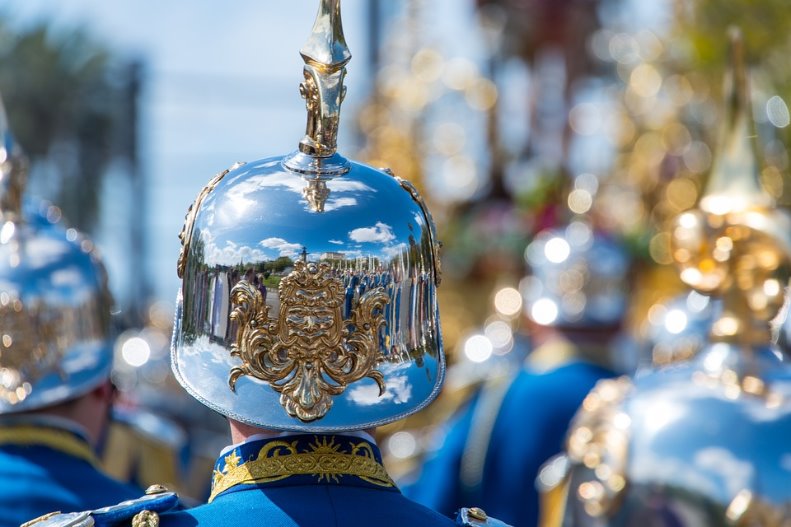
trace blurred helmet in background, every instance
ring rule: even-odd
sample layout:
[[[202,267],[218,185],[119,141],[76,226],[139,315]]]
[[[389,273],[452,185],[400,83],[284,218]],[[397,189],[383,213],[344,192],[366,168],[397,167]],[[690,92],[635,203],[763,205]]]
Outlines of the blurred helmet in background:
[[[608,326],[619,326],[627,310],[631,259],[625,248],[613,238],[592,229],[588,223],[578,220],[570,223],[565,227],[548,229],[539,233],[525,250],[525,258],[529,267],[529,273],[520,286],[525,302],[524,308],[528,317],[538,325],[577,328]]]
[[[0,237],[0,414],[28,411],[60,403],[84,394],[108,378],[112,360],[110,336],[110,313],[112,301],[108,288],[106,272],[91,242],[73,229],[65,229],[54,223],[60,216],[59,210],[48,205],[22,204],[27,162],[9,129],[4,109],[0,108]]]
[[[695,209],[682,213],[670,227],[673,257],[678,265],[682,281],[699,292],[720,299],[721,304],[713,315],[707,343],[692,360],[644,373],[634,378],[603,381],[588,395],[570,429],[567,452],[572,465],[568,476],[567,503],[563,526],[680,525],[783,525],[791,521],[791,473],[788,469],[788,439],[791,434],[791,369],[787,355],[771,343],[770,322],[780,310],[791,273],[791,214],[775,207],[771,198],[761,187],[750,101],[739,40],[735,38],[733,84],[718,152],[704,193]]]

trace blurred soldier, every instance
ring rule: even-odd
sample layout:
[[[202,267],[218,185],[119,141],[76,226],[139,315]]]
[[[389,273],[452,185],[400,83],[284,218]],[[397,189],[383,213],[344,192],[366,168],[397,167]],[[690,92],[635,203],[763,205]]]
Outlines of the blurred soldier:
[[[542,463],[561,450],[568,425],[580,403],[598,380],[614,375],[612,368],[615,357],[612,341],[619,331],[626,306],[625,293],[630,264],[624,249],[613,240],[592,231],[588,225],[578,221],[563,228],[541,231],[525,251],[532,272],[521,285],[533,346],[520,372],[490,379],[458,415],[438,449],[427,461],[418,480],[407,492],[410,497],[441,512],[453,510],[461,502],[472,500],[490,513],[516,526],[534,526],[538,518],[538,495],[533,485]]]
[[[115,481],[100,471],[92,447],[103,433],[113,397],[113,388],[109,381],[111,350],[109,339],[110,298],[105,272],[89,240],[52,224],[43,216],[21,212],[22,193],[25,182],[25,161],[8,128],[4,109],[0,106],[0,211],[3,223],[0,232],[0,526],[12,526],[51,510],[73,511],[102,506],[138,495],[139,491]]]
[[[788,467],[788,438],[791,433],[791,369],[786,351],[770,342],[770,322],[781,309],[791,273],[791,214],[776,207],[760,183],[761,168],[756,152],[752,107],[738,34],[733,35],[733,68],[718,151],[704,191],[695,208],[681,213],[670,227],[672,252],[682,281],[699,292],[721,300],[712,320],[706,345],[692,360],[629,379],[603,381],[587,398],[570,430],[567,448],[569,468],[559,487],[566,498],[566,508],[553,525],[595,527],[636,525],[665,526],[779,526],[791,524],[791,472]]]
[[[346,64],[350,58],[341,27],[339,0],[322,0],[312,35],[301,51],[306,64],[301,91],[308,106],[308,129],[296,153],[237,165],[213,178],[187,213],[177,271],[183,280],[174,327],[172,358],[176,378],[193,397],[228,418],[233,443],[222,452],[214,467],[210,503],[189,510],[157,514],[149,508],[134,515],[133,525],[189,526],[228,525],[326,526],[400,526],[502,525],[477,508],[460,510],[455,521],[404,498],[386,471],[371,433],[375,428],[419,411],[437,396],[445,370],[435,291],[440,279],[436,239],[431,217],[413,186],[387,172],[348,161],[336,152],[336,137]],[[291,260],[280,278],[277,292],[269,291],[265,302],[261,291],[244,277],[283,256]],[[343,271],[355,262],[362,285],[347,304],[348,275]],[[373,278],[385,266],[394,278],[376,287]],[[390,321],[386,307],[400,301]],[[87,512],[98,523],[105,512]]]

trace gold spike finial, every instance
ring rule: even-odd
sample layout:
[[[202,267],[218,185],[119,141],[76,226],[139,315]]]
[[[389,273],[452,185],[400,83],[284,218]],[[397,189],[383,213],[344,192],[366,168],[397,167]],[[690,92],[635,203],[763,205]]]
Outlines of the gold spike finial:
[[[351,58],[351,54],[346,44],[341,21],[340,0],[321,0],[311,36],[300,51],[304,61],[304,80],[300,86],[300,93],[305,100],[308,113],[306,133],[299,145],[299,150],[305,154],[318,157],[328,157],[333,155],[337,148],[337,135],[340,116],[340,107],[346,93],[346,88],[343,83],[346,72],[345,66]]]
[[[756,136],[752,117],[742,41],[738,30],[730,30],[731,65],[728,77],[730,83],[722,134],[707,186],[697,208],[680,214],[672,228],[672,254],[681,271],[681,279],[697,291],[722,297],[722,310],[711,331],[711,341],[737,343],[749,347],[770,344],[769,322],[777,313],[782,305],[791,270],[791,217],[783,210],[775,209],[773,200],[760,184],[760,166],[755,145]]]
[[[718,148],[706,188],[700,201],[700,208],[706,212],[720,215],[744,210],[754,207],[773,207],[774,201],[762,187],[760,181],[760,165],[755,145],[756,134],[751,114],[751,98],[747,78],[744,56],[744,47],[740,30],[732,27],[729,31],[730,57],[730,66],[726,79],[726,109]]]

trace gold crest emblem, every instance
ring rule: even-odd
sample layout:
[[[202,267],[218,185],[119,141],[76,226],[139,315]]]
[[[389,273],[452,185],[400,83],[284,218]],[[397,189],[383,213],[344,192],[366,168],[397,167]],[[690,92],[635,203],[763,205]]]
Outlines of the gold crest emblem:
[[[290,415],[306,422],[322,418],[332,406],[332,397],[341,394],[350,383],[369,377],[376,381],[382,395],[385,387],[382,373],[376,369],[383,357],[379,345],[379,330],[385,324],[384,309],[390,299],[383,287],[373,288],[362,295],[347,319],[343,318],[342,310],[345,298],[344,282],[331,269],[329,264],[297,261],[294,270],[279,283],[280,308],[277,320],[271,320],[262,295],[253,285],[243,279],[231,289],[232,312],[229,318],[239,324],[231,355],[241,358],[243,364],[230,370],[229,385],[233,391],[239,377],[247,375],[264,381],[281,394],[280,403]]]

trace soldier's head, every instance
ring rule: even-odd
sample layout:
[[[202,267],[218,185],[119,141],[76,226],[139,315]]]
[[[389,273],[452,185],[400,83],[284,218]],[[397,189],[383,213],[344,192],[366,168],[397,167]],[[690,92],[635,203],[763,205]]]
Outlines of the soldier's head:
[[[626,250],[617,239],[594,229],[587,223],[579,220],[562,227],[544,230],[537,235],[524,251],[529,274],[521,281],[520,287],[524,300],[524,309],[533,336],[539,341],[545,333],[561,333],[569,340],[604,344],[621,329],[627,306],[631,260]]]
[[[367,429],[396,420],[422,409],[438,394],[445,368],[435,293],[440,277],[436,238],[431,217],[415,187],[386,171],[351,162],[336,153],[336,137],[344,86],[345,66],[351,56],[343,38],[337,3],[322,2],[312,36],[301,52],[306,62],[301,90],[309,113],[306,134],[295,153],[236,165],[212,178],[189,210],[183,231],[178,270],[182,283],[178,301],[172,348],[173,369],[179,381],[196,399],[238,423],[265,429],[313,432]],[[269,272],[267,294],[253,282],[254,272]]]
[[[46,412],[77,420],[95,437],[105,418],[112,391],[109,381],[111,350],[109,330],[111,299],[108,291],[106,274],[91,242],[72,229],[67,230],[55,222],[54,207],[27,202],[23,205],[22,193],[26,175],[26,161],[8,127],[4,111],[0,103],[0,416]]]

